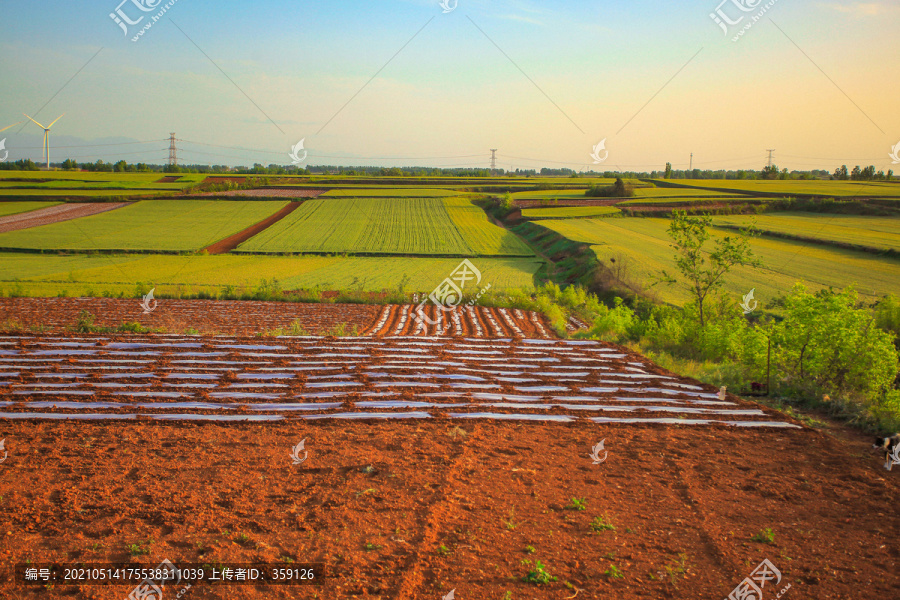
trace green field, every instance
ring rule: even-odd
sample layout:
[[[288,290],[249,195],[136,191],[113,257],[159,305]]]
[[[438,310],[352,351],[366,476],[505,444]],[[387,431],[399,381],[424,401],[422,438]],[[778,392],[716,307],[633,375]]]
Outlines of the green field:
[[[199,250],[265,219],[286,205],[286,201],[237,201],[162,200],[140,202],[104,213],[82,218],[23,230],[0,233],[0,248],[38,250],[98,250],[187,251]]]
[[[57,202],[0,202],[0,217],[23,213],[50,207],[61,204]]]
[[[587,206],[583,207],[559,207],[541,208],[523,209],[522,214],[524,218],[533,220],[548,219],[555,219],[578,218],[610,216],[621,214],[620,210],[611,206]]]
[[[680,180],[667,180],[673,185],[703,188],[717,188],[737,192],[763,192],[769,194],[777,194],[785,196],[810,195],[826,197],[900,197],[900,184],[885,182],[820,181],[816,180]]]
[[[534,254],[515,235],[490,223],[482,210],[463,199],[411,198],[367,199],[349,199],[335,198],[309,200],[286,218],[239,246],[237,251],[269,253],[349,253],[478,256],[490,255],[529,256]]]
[[[328,191],[319,197],[352,198],[386,198],[390,197],[394,198],[401,197],[426,198],[431,197],[448,197],[459,196],[461,192],[446,189],[428,188],[405,188],[390,187],[386,188],[369,188],[335,189]]]
[[[9,200],[21,198],[34,198],[38,197],[50,199],[59,198],[75,198],[89,202],[91,198],[100,198],[138,196],[161,196],[174,194],[178,193],[162,190],[130,189],[112,189],[96,190],[74,189],[22,189],[0,188],[0,199]]]
[[[862,296],[870,300],[888,293],[900,294],[900,261],[877,258],[868,253],[771,238],[756,238],[751,241],[754,252],[765,265],[760,269],[738,267],[728,275],[725,292],[738,300],[751,289],[756,288],[756,297],[763,306],[778,295],[783,295],[797,282],[802,282],[812,289],[839,288],[854,284]],[[627,279],[658,293],[661,300],[681,304],[689,298],[683,288],[661,285],[649,288],[652,279],[665,269],[674,274],[673,250],[666,232],[670,220],[654,218],[623,218],[619,219],[578,219],[541,221],[539,225],[549,228],[574,241],[590,244],[599,259],[607,263],[612,258],[628,272]],[[714,239],[735,233],[716,229],[711,231]]]
[[[637,198],[629,200],[625,200],[616,204],[616,206],[622,207],[648,205],[670,205],[679,206],[691,204],[719,204],[751,201],[752,202],[760,202],[761,199],[744,196],[717,197],[709,196],[694,197],[694,195],[686,195],[677,197],[659,197]]]
[[[61,294],[71,296],[97,296],[122,292],[133,297],[138,283],[157,288],[158,293],[187,295],[201,291],[218,292],[224,286],[249,289],[258,285],[261,280],[277,280],[282,289],[361,290],[369,291],[396,290],[405,279],[407,291],[430,292],[459,265],[460,259],[380,257],[272,256],[241,255],[187,256],[165,255],[144,256],[134,255],[73,255],[67,256],[0,253],[0,295],[55,296]],[[472,261],[483,274],[482,285],[491,284],[494,289],[521,288],[532,289],[534,273],[543,265],[539,259],[477,258]]]
[[[743,216],[723,216],[714,218],[714,223],[719,224],[743,227],[755,222],[760,230],[778,234],[862,246],[878,250],[889,250],[900,251],[900,218],[894,217],[831,215],[804,213],[779,213],[775,215]]]

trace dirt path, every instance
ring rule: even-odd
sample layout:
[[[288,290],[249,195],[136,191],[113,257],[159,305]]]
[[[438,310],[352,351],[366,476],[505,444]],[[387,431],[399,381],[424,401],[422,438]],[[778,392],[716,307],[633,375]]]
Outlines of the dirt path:
[[[258,234],[287,216],[300,207],[303,202],[291,202],[281,210],[262,221],[244,230],[211,245],[204,249],[209,254],[224,254],[236,248],[237,246]]]

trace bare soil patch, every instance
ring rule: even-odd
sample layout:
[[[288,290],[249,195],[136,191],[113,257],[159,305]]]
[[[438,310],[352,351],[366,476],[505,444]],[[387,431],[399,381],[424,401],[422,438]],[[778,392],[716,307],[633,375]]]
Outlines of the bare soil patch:
[[[291,213],[299,207],[301,203],[292,202],[276,213],[264,220],[242,231],[216,243],[204,249],[210,254],[223,254],[232,250],[242,243],[253,237],[279,221]]]

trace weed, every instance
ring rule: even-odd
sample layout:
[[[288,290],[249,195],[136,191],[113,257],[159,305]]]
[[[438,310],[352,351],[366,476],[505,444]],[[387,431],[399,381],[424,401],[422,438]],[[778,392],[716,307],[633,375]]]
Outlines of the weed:
[[[677,587],[677,582],[680,577],[684,577],[688,570],[687,560],[688,556],[686,553],[679,553],[677,558],[671,558],[669,561],[657,575],[661,579],[668,578],[669,582],[673,587]]]
[[[467,437],[467,432],[463,429],[458,426],[455,426],[446,434],[455,439],[458,436],[465,438]]]
[[[450,549],[442,543],[438,548],[437,553],[442,556],[446,556],[450,553]]]
[[[615,579],[620,579],[624,578],[624,575],[620,569],[614,565],[610,565],[610,566],[603,574],[608,577]]]
[[[525,552],[529,554],[533,554],[537,551],[536,550],[533,546],[529,545],[526,545],[525,548]]]
[[[285,555],[284,555],[280,557],[281,561],[288,564],[291,564],[295,562],[292,558]]]
[[[357,493],[356,492],[356,497],[359,498],[360,496],[378,492],[377,491],[377,490],[373,488],[370,488]]]
[[[143,547],[140,543],[134,543],[127,546],[127,550],[131,556],[135,556],[146,555],[150,554],[150,547],[154,542],[153,538],[149,538]]]
[[[595,532],[599,532],[609,530],[615,531],[616,527],[610,522],[608,515],[603,517],[595,517],[592,521],[590,525],[591,529]]]
[[[510,591],[506,591],[502,599],[500,600],[512,600],[512,594]]]
[[[514,521],[514,510],[510,510],[508,519],[501,518],[501,522],[503,523],[507,530],[515,530],[517,526],[521,524]]]
[[[570,503],[566,508],[570,510],[584,511],[587,507],[586,499],[582,498],[581,499],[572,497]]]
[[[540,561],[536,561],[534,567],[523,579],[526,583],[530,583],[536,585],[545,585],[557,580],[557,577],[551,576],[544,566]]]
[[[775,535],[773,530],[769,528],[765,528],[760,532],[751,537],[751,540],[757,542],[761,543],[774,544],[775,540]]]
[[[364,549],[367,551],[376,551],[381,549],[382,547],[381,545],[370,543],[366,543]]]

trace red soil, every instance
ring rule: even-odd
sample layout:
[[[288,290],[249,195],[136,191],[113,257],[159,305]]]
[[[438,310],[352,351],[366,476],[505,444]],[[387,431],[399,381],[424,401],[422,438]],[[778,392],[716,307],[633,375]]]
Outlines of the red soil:
[[[264,220],[240,232],[222,240],[204,249],[210,254],[221,254],[226,253],[232,250],[242,243],[253,237],[279,221],[300,207],[300,203],[292,202],[276,213]]]
[[[76,219],[113,210],[126,206],[131,203],[67,203],[24,213],[12,215],[0,218],[0,233],[24,229]]]
[[[321,587],[194,585],[181,600],[332,598],[438,600],[454,589],[456,599],[606,598],[618,600],[724,598],[766,558],[781,571],[781,581],[764,586],[766,600],[791,585],[782,598],[861,599],[894,597],[900,585],[899,471],[888,473],[867,449],[869,441],[853,432],[679,424],[663,425],[590,421],[592,416],[655,417],[660,406],[704,406],[692,397],[716,390],[670,374],[637,355],[614,346],[493,340],[289,339],[83,335],[0,337],[0,401],[6,402],[0,428],[7,455],[0,468],[0,597],[14,599],[67,598],[122,600],[135,585],[14,584],[8,567],[29,563],[121,563],[154,567],[166,558],[179,565],[229,566],[238,563],[326,563]],[[495,381],[507,395],[518,385],[491,374],[531,360],[521,376],[549,385],[580,386],[570,378],[541,373],[594,364],[585,386],[629,372],[651,374],[653,381],[616,384],[620,392],[589,392],[606,407],[643,400],[647,410],[629,414],[540,407],[552,401],[546,394],[522,408],[492,407],[491,413],[580,417],[567,423],[462,419],[441,406],[426,408],[432,418],[395,420],[309,419],[310,413],[292,410],[282,421],[221,423],[150,420],[171,410],[142,407],[129,390],[184,390],[188,400],[230,403],[231,410],[176,407],[174,412],[207,415],[286,414],[276,405],[250,413],[240,400],[213,396],[257,377],[262,388],[269,374],[309,368],[267,390],[285,398],[252,402],[340,402],[343,410],[396,411],[358,406],[365,393],[343,393],[332,399],[302,399],[323,380],[363,382],[365,392],[382,382],[420,381],[450,387],[439,373],[485,377],[486,383],[436,399],[429,387],[396,388],[390,395],[401,401],[470,404]],[[292,309],[308,324],[333,319],[364,321],[360,306],[231,303],[165,300],[150,317],[171,308],[203,330],[219,323],[252,332],[285,318]],[[59,415],[78,411],[60,404],[66,401],[126,402],[124,412],[152,415],[133,421],[62,421],[8,418],[10,413],[37,411]],[[137,300],[41,300],[51,313],[71,311],[69,304],[91,306],[104,322],[117,323]],[[3,298],[0,315],[24,321],[39,315],[33,304]],[[172,374],[214,375],[211,389],[167,386]],[[490,317],[509,326],[502,314],[479,312],[462,326],[493,331]],[[544,586],[522,581],[538,560],[556,580]],[[81,373],[73,390],[93,390],[93,395],[76,396],[51,384]],[[308,460],[294,466],[288,453],[303,439]],[[740,419],[794,422],[765,408],[763,414]],[[587,454],[603,439],[603,462],[595,464]],[[757,410],[757,405],[728,395],[735,408]],[[767,528],[774,532],[771,544],[750,540]],[[379,323],[385,311],[374,306],[366,322]],[[662,402],[648,386],[669,388]],[[387,307],[387,323],[402,309]],[[166,588],[165,598],[174,598],[179,588]],[[396,353],[422,359],[397,361]],[[40,388],[50,394],[15,393]],[[324,405],[313,416],[332,414]],[[117,347],[115,343],[156,345]]]
[[[611,206],[627,200],[626,198],[587,198],[582,200],[561,199],[556,202],[548,204],[546,201],[542,204],[540,200],[516,200],[515,205],[519,208],[546,208],[569,207]]]

